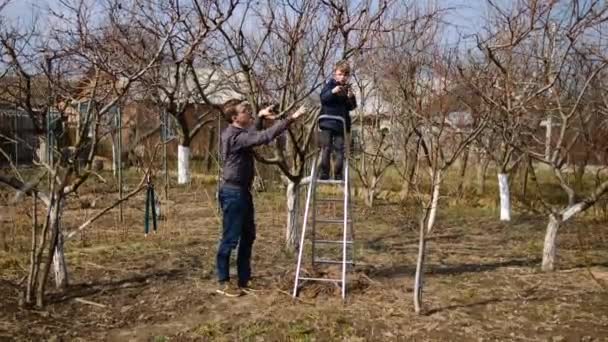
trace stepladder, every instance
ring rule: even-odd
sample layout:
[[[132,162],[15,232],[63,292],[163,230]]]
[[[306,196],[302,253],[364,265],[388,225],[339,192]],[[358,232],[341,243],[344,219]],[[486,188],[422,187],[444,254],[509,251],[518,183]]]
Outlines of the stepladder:
[[[328,282],[337,286],[340,290],[342,299],[346,299],[347,287],[347,272],[354,267],[355,260],[354,225],[352,212],[351,185],[349,167],[350,152],[349,137],[347,133],[345,121],[342,117],[326,115],[320,115],[317,120],[336,120],[342,123],[344,135],[344,160],[341,179],[319,179],[322,148],[318,147],[311,165],[309,176],[304,178],[301,184],[307,187],[305,203],[300,234],[293,292],[293,297],[297,296],[306,283],[315,282]],[[310,264],[304,261],[310,259]]]

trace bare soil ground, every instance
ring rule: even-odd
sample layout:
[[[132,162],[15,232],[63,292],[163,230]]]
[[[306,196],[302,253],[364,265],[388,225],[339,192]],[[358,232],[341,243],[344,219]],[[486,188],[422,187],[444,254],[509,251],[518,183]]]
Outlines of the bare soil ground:
[[[356,207],[357,267],[350,273],[347,301],[341,302],[338,289],[331,285],[307,284],[297,301],[290,297],[296,258],[284,249],[284,202],[281,193],[261,193],[256,198],[258,236],[254,248],[254,286],[262,291],[238,298],[226,298],[215,294],[214,258],[219,231],[219,220],[212,201],[213,189],[199,186],[172,189],[164,210],[158,233],[145,238],[143,234],[143,195],[127,204],[124,223],[120,223],[115,210],[66,246],[72,284],[65,293],[50,293],[48,306],[41,310],[28,310],[18,307],[18,283],[25,274],[30,220],[26,214],[28,208],[1,208],[5,243],[0,249],[0,340],[111,341],[235,341],[330,341],[403,341],[608,341],[608,224],[586,217],[563,227],[559,234],[559,269],[553,273],[540,273],[539,267],[545,224],[543,217],[518,216],[509,224],[498,223],[494,212],[469,201],[461,205],[444,203],[430,245],[424,296],[425,314],[418,316],[413,313],[412,291],[417,245],[417,224],[412,210],[397,204],[380,203],[372,210]],[[64,226],[69,229],[97,209],[83,209],[75,202],[66,212]],[[116,195],[101,187],[89,191],[89,198],[98,197],[96,208],[101,207]]]

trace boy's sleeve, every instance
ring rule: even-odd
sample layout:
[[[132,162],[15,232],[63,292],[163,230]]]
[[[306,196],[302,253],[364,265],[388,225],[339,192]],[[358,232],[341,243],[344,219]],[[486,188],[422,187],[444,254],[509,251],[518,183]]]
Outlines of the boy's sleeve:
[[[351,118],[349,113],[346,114],[345,123],[347,132],[349,132],[350,134],[351,128]]]
[[[332,83],[330,82],[326,82],[321,92],[321,103],[325,105],[330,104],[334,102],[336,96],[332,92]]]
[[[232,149],[236,151],[240,149],[262,145],[270,143],[270,142],[284,131],[286,130],[290,123],[290,119],[286,119],[280,121],[271,127],[267,129],[259,131],[253,131],[251,130],[245,131],[238,135],[234,136],[233,140]]]
[[[347,99],[347,109],[350,111],[355,109],[356,107],[357,109],[357,101],[355,96],[352,96]]]

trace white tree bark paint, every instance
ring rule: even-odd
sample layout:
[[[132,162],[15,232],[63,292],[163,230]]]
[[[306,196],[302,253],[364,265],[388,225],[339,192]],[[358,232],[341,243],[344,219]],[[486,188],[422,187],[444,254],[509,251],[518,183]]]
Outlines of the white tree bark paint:
[[[298,190],[296,184],[290,181],[288,181],[286,192],[286,205],[287,211],[286,234],[286,248],[291,249],[295,247],[298,240],[298,231],[297,208]]]
[[[508,174],[503,173],[499,173],[498,176],[499,187],[500,203],[500,221],[510,221],[511,219],[510,193],[508,179]]]
[[[379,179],[375,176],[373,176],[370,182],[368,187],[365,190],[365,203],[367,207],[372,208],[374,203],[374,200],[376,196],[376,193]]]
[[[415,277],[413,296],[415,312],[419,314],[422,310],[422,302],[423,280],[423,270],[426,251],[426,245],[425,226],[422,222],[419,229],[419,246]]]
[[[190,149],[189,147],[178,145],[178,184],[185,184],[189,183],[191,179],[189,163],[190,159]]]
[[[55,281],[56,288],[61,289],[65,289],[68,284],[68,276],[67,265],[65,259],[64,246],[64,242],[63,233],[59,232],[57,243],[54,254],[53,261],[53,269]]]
[[[68,274],[64,251],[64,239],[61,230],[61,220],[63,208],[62,203],[56,203],[52,205],[60,206],[57,209],[51,208],[50,226],[58,230],[57,242],[54,250],[53,259],[53,271],[56,288],[63,289],[67,287],[68,283]],[[56,209],[58,214],[55,216]]]
[[[549,217],[549,221],[544,241],[544,245],[543,252],[541,269],[546,272],[555,270],[554,269],[556,253],[556,238],[560,223],[559,219],[552,214]]]
[[[553,271],[555,267],[556,256],[557,252],[556,238],[560,225],[583,211],[585,207],[585,203],[581,202],[566,208],[561,214],[559,218],[552,214],[549,217],[549,224],[548,222],[544,243],[541,269],[544,271]]]
[[[428,221],[427,228],[427,232],[431,231],[434,225],[437,213],[438,207],[438,203],[440,191],[440,186],[442,179],[442,175],[440,171],[437,171],[433,188],[433,192],[432,194],[430,211]]]

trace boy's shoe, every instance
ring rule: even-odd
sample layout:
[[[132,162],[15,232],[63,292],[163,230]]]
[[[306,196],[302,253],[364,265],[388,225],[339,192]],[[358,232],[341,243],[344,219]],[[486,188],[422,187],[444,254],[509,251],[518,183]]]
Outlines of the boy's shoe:
[[[235,288],[235,287],[230,285],[230,283],[220,283],[220,285],[216,292],[227,297],[232,297],[232,298],[241,296],[243,295],[243,291],[239,288]]]
[[[319,177],[320,180],[329,180],[329,175],[327,174],[320,174]]]
[[[334,180],[338,181],[342,181],[343,180],[343,176],[341,174],[337,174],[334,176]]]

